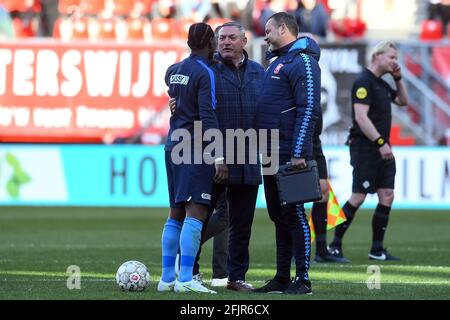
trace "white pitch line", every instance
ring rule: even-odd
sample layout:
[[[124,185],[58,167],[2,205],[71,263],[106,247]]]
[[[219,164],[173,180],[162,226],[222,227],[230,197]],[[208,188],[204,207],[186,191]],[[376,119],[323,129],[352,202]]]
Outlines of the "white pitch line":
[[[416,285],[420,284],[437,285],[450,285],[450,281],[382,281],[381,284],[398,285]],[[32,280],[4,279],[0,279],[0,282],[10,282],[14,283],[25,282],[29,283],[40,282],[58,282],[65,283],[67,279],[58,279],[50,278],[44,279],[40,279]],[[318,280],[314,280],[313,283],[328,284],[366,284],[366,281],[336,281]],[[116,281],[113,279],[99,279],[85,278],[81,277],[81,283],[86,282],[94,282],[92,283],[101,282],[109,282],[113,283]],[[252,283],[264,283],[267,281],[259,280],[256,280],[248,282]],[[151,281],[156,285],[159,281]],[[208,280],[204,282],[210,282]]]

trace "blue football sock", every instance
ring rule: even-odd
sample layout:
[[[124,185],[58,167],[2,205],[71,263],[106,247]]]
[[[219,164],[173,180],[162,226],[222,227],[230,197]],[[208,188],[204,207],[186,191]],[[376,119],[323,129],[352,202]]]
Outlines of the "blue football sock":
[[[161,279],[165,282],[171,282],[175,280],[175,262],[176,256],[178,252],[180,239],[180,235],[183,223],[170,218],[169,217],[166,223],[165,223],[162,235],[162,274]]]
[[[177,279],[181,282],[186,282],[192,280],[193,273],[193,267],[197,253],[199,249],[201,239],[201,235],[203,224],[201,221],[191,217],[186,217],[183,225],[180,237],[181,261],[180,269],[180,273]]]

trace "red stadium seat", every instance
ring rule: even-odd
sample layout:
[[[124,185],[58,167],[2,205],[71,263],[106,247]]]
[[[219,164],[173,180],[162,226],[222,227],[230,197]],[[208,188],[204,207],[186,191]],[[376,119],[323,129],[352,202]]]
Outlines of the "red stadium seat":
[[[141,13],[143,16],[151,14],[153,5],[157,0],[140,0],[140,2],[142,5],[142,11]]]
[[[137,0],[114,0],[114,14],[116,15],[123,16],[127,16],[134,10]]]
[[[411,135],[405,136],[402,133],[402,127],[398,124],[393,124],[391,128],[390,139],[391,144],[394,145],[411,146],[416,145],[416,141],[415,137]]]
[[[35,0],[2,0],[0,3],[3,4],[7,11],[11,12],[14,11],[25,12],[31,9],[35,4]]]
[[[126,20],[127,30],[127,39],[132,40],[136,40],[149,39],[150,33],[151,28],[150,23],[147,19],[143,18],[129,18]]]
[[[159,18],[152,20],[151,24],[152,30],[152,38],[154,39],[165,40],[170,40],[174,38],[175,38],[176,34],[175,32],[176,28],[176,20],[172,19],[164,18]]]
[[[92,15],[96,15],[102,12],[105,8],[105,0],[80,0],[80,6],[83,13]]]
[[[184,40],[188,38],[188,34],[190,26],[195,23],[195,20],[190,18],[183,18],[185,19],[180,19],[178,20],[177,29],[178,38],[182,39]]]
[[[99,19],[97,20],[98,26],[98,33],[96,37],[96,38],[104,40],[116,40],[115,22],[117,22],[113,19]]]
[[[355,19],[346,17],[339,19],[331,20],[330,24],[330,28],[336,36],[344,38],[362,37],[366,30],[366,26],[365,22],[358,18]]]
[[[12,25],[14,33],[14,37],[17,38],[23,38],[34,37],[35,35],[35,31],[31,22],[27,24],[25,24],[22,20],[18,18],[14,18],[12,21]]]
[[[88,22],[87,18],[83,17],[81,17],[72,21],[72,39],[88,39],[89,37]]]
[[[79,9],[80,11],[80,0],[59,0],[58,3],[58,12],[61,14],[71,14],[77,12]]]
[[[210,25],[214,32],[216,29],[216,28],[222,25],[227,22],[228,22],[232,21],[230,19],[222,18],[210,18],[207,23]]]
[[[442,39],[443,35],[443,26],[441,21],[437,20],[424,20],[421,25],[420,38],[422,40],[438,40]]]

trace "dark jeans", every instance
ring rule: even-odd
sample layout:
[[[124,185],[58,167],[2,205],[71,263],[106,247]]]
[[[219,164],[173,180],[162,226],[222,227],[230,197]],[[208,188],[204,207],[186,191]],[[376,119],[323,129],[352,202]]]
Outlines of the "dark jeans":
[[[202,241],[205,242],[214,236],[213,243],[212,268],[212,278],[224,278],[228,277],[227,266],[228,253],[229,225],[228,203],[225,190],[219,197],[214,211],[206,227]]]

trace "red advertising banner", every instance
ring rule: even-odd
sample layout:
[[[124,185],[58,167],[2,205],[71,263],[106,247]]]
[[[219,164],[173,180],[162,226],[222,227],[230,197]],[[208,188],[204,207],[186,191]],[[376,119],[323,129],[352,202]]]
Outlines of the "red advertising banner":
[[[5,42],[0,43],[0,142],[102,142],[117,137],[129,136],[143,128],[148,128],[146,132],[154,135],[154,143],[161,143],[160,139],[167,134],[170,113],[167,106],[167,87],[164,81],[165,72],[170,65],[183,59],[188,53],[185,47],[168,44],[153,45],[132,43],[128,44],[106,43],[96,44],[84,42],[66,43],[49,41]]]

